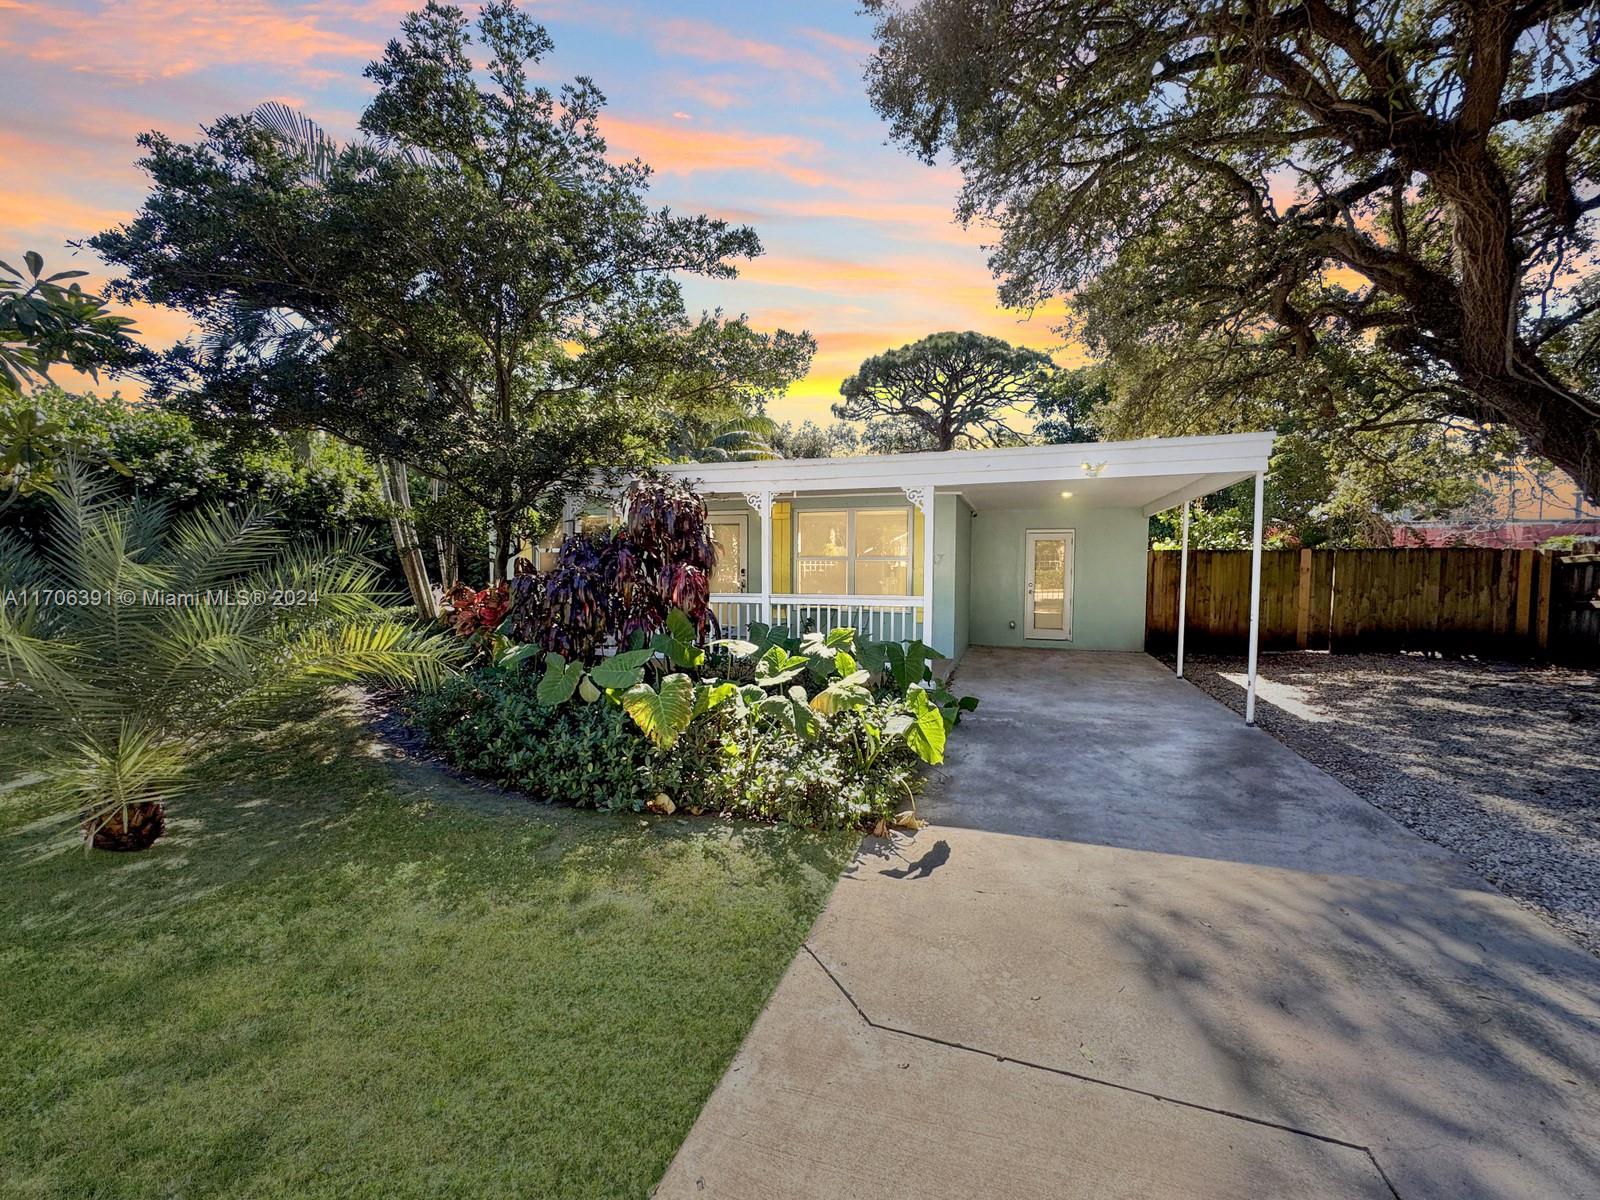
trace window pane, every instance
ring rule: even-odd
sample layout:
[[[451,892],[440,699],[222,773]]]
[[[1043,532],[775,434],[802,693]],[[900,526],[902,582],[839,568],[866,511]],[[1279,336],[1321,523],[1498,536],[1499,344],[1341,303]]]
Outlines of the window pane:
[[[1041,539],[1034,542],[1033,581],[1033,621],[1035,628],[1045,630],[1060,630],[1065,628],[1065,543],[1063,539]]]
[[[847,592],[847,559],[800,559],[797,564],[797,594],[826,594],[841,595]]]
[[[861,557],[905,557],[908,553],[910,517],[909,509],[865,510],[856,513],[856,556]]]
[[[711,538],[716,550],[716,560],[710,582],[710,590],[714,593],[734,593],[745,590],[742,568],[744,564],[744,548],[742,544],[743,523],[735,521],[712,521],[710,525]]]
[[[907,595],[909,588],[909,574],[905,559],[858,560],[856,564],[856,593],[862,595]]]
[[[844,557],[847,552],[847,514],[843,512],[801,512],[796,514],[797,544],[798,554],[803,557]]]
[[[578,521],[578,530],[587,535],[604,532],[618,523],[617,518],[612,515],[589,514],[581,516]]]

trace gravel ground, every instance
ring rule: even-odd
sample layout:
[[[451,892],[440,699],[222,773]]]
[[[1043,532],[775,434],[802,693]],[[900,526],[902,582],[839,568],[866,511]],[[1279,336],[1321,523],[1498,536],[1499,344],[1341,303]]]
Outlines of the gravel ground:
[[[1500,890],[1549,919],[1593,953],[1600,955],[1600,673],[1509,663],[1429,659],[1415,655],[1340,655],[1301,652],[1262,655],[1257,710],[1259,726],[1343,782],[1356,793],[1433,842],[1458,853]],[[1186,677],[1237,712],[1243,710],[1244,659],[1186,655]]]

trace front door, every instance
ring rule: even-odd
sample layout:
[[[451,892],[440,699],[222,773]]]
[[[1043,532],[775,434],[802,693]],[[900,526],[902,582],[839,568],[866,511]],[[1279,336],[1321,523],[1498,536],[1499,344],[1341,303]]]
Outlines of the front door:
[[[1028,530],[1026,535],[1025,639],[1070,640],[1071,632],[1073,583],[1074,532],[1070,530]]]
[[[730,594],[746,592],[747,588],[748,519],[742,514],[733,516],[711,516],[708,521],[711,536],[716,552],[716,560],[710,582],[710,591],[714,594]]]

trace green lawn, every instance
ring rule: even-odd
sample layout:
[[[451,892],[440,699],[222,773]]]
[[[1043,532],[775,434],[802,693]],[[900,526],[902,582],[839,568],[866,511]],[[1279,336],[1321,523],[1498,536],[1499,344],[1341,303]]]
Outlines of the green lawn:
[[[372,756],[350,720],[332,717],[287,729],[261,747],[209,766],[209,785],[170,814],[168,836],[143,855],[84,854],[73,839],[27,828],[45,808],[25,787],[0,790],[0,1192],[4,1197],[643,1197],[661,1174],[813,920],[854,845],[852,838],[725,823],[547,809]]]

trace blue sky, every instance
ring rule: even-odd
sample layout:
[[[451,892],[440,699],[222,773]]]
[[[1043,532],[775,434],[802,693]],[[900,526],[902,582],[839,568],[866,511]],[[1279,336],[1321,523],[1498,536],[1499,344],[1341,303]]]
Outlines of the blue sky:
[[[610,101],[603,127],[615,154],[641,157],[655,169],[653,196],[677,209],[708,212],[755,225],[767,251],[734,281],[689,281],[690,304],[748,313],[759,328],[810,329],[821,345],[811,375],[772,407],[775,416],[826,419],[840,380],[868,355],[938,330],[973,328],[1045,349],[1060,348],[1051,313],[1025,317],[998,309],[978,230],[962,231],[950,218],[960,177],[947,165],[928,167],[885,143],[886,129],[867,103],[861,72],[871,50],[871,24],[848,3],[585,3],[553,0],[523,5],[547,26],[557,45],[540,74],[552,84],[582,73],[594,79]],[[209,5],[179,0],[84,2],[0,0],[0,98],[8,117],[0,138],[0,258],[38,248],[53,266],[66,260],[65,244],[132,215],[143,193],[132,138],[145,128],[188,138],[203,121],[274,98],[300,108],[338,134],[351,131],[371,89],[360,74],[414,3],[277,3],[249,0]],[[172,313],[139,312],[140,325],[152,342],[169,342],[186,328]]]

